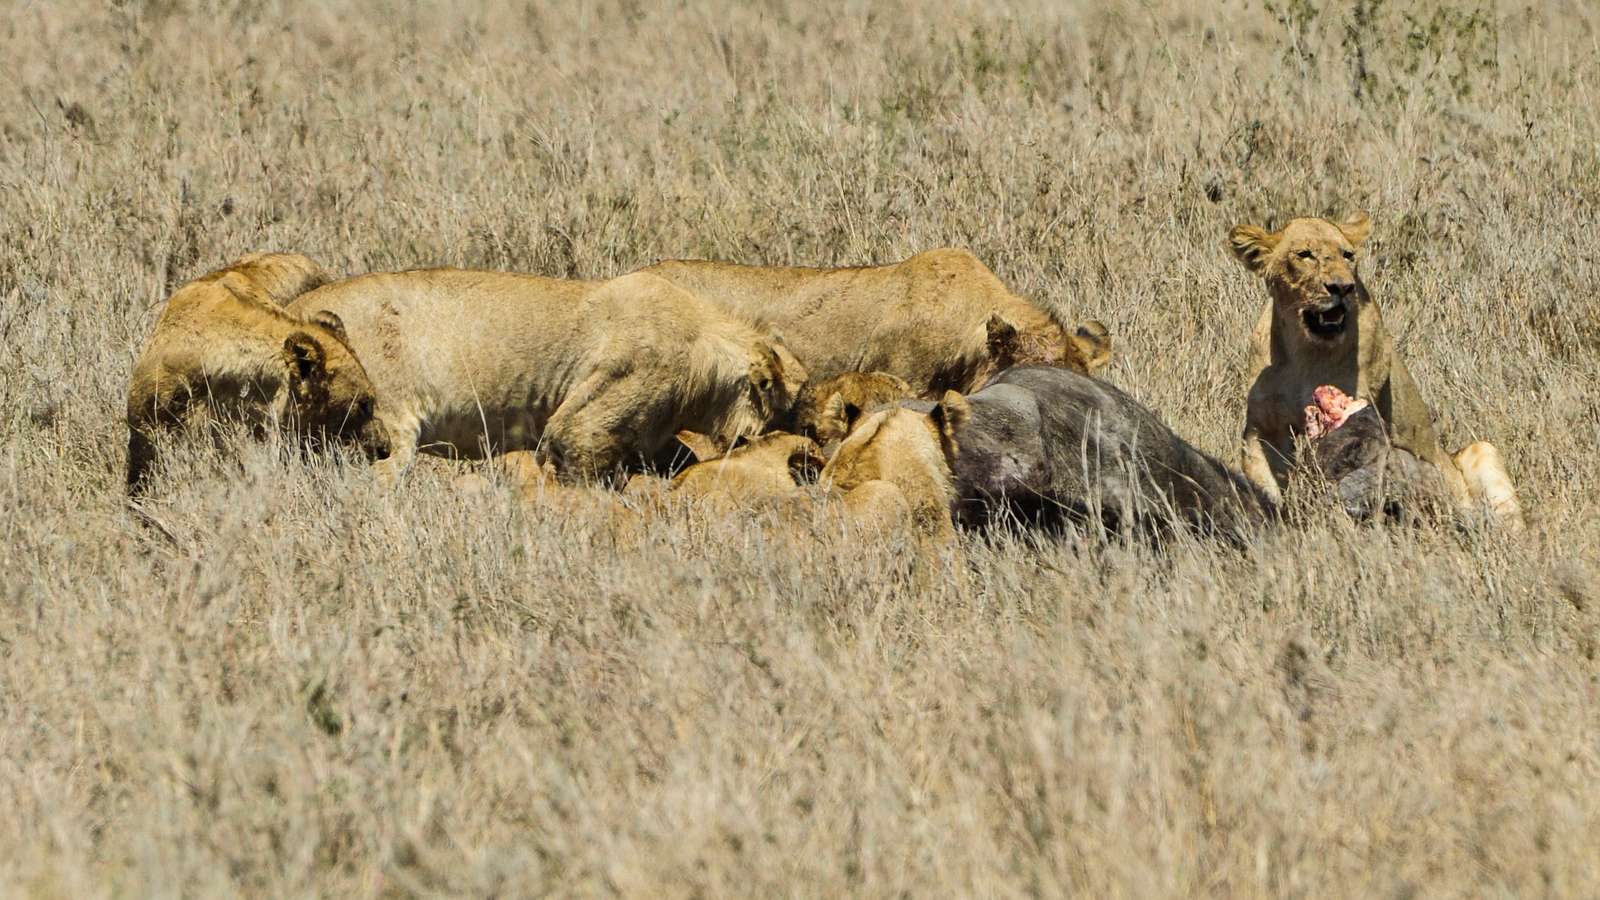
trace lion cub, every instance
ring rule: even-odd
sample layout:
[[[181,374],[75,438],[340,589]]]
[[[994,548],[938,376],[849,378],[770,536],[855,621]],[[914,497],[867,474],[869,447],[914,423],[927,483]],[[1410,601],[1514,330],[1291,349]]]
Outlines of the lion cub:
[[[802,485],[812,482],[824,464],[820,449],[810,438],[783,432],[769,432],[735,448],[719,458],[691,465],[671,480],[672,493],[708,500],[732,508],[782,501],[798,496]]]
[[[347,345],[338,317],[318,314],[304,319],[281,309],[279,305],[330,278],[314,261],[297,254],[253,254],[184,285],[169,298],[131,373],[126,412],[129,430],[127,488],[138,494],[155,460],[155,433],[223,420],[237,420],[262,428],[271,425],[288,427],[309,435],[327,433],[356,442],[375,455],[384,451],[381,435],[373,428],[374,389],[364,369]]]
[[[378,390],[377,418],[387,433],[392,455],[378,465],[380,477],[394,481],[419,451],[473,458],[514,450],[535,450],[565,481],[587,476],[607,477],[624,465],[654,456],[680,429],[702,433],[724,449],[740,436],[757,434],[788,412],[807,374],[782,345],[663,279],[641,272],[602,282],[569,281],[529,275],[448,269],[365,274],[299,296],[290,306],[298,312],[331,311],[342,319]]]
[[[841,498],[851,513],[889,523],[900,517],[917,533],[940,542],[952,542],[956,537],[950,509],[960,496],[950,468],[950,430],[957,423],[945,421],[946,406],[921,403],[917,407],[896,406],[866,414],[843,441],[823,469],[819,481],[827,492]],[[967,407],[959,400],[950,409],[963,419]],[[920,408],[932,406],[931,413]],[[961,397],[949,391],[950,398]]]
[[[881,372],[847,372],[822,382],[809,384],[803,389],[796,404],[794,417],[799,433],[814,437],[818,443],[826,447],[844,438],[864,413],[886,404],[915,397],[916,393],[906,381],[892,374]]]
[[[1334,385],[1351,396],[1370,400],[1390,429],[1393,444],[1439,470],[1457,508],[1465,511],[1485,502],[1498,520],[1515,529],[1522,526],[1522,511],[1496,448],[1480,441],[1451,456],[1441,448],[1429,409],[1411,375],[1396,354],[1378,308],[1357,275],[1356,253],[1371,231],[1371,219],[1359,212],[1339,224],[1321,218],[1297,218],[1275,232],[1244,224],[1231,230],[1228,243],[1234,255],[1251,271],[1264,277],[1270,298],[1252,337],[1252,386],[1249,390],[1241,465],[1247,477],[1275,499],[1293,472],[1296,436],[1305,433],[1304,409],[1319,386]]]

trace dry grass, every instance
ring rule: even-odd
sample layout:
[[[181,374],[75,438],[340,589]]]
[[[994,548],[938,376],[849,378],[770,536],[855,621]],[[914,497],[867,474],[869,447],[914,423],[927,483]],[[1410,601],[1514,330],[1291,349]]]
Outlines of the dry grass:
[[[812,3],[495,3],[475,12],[427,2],[22,1],[0,23],[0,224],[0,889],[9,894],[456,894],[1304,896],[1595,895],[1600,892],[1600,572],[1597,164],[1600,12],[1576,0],[1470,8],[1394,0],[1072,4]],[[180,455],[143,527],[121,505],[122,403],[130,363],[170,285],[253,249],[298,249],[346,271],[443,263],[603,276],[672,255],[822,264],[890,260],[939,244],[970,246],[1019,291],[1113,326],[1122,356],[1109,373],[1200,445],[1230,456],[1242,414],[1244,340],[1263,294],[1219,246],[1228,225],[1361,207],[1378,221],[1365,271],[1454,444],[1485,437],[1501,445],[1537,522],[1525,537],[1356,529],[1328,515],[1246,549],[1074,545],[1001,534],[941,563],[895,537],[861,541],[824,516],[808,541],[690,513],[625,540],[601,510],[542,515],[499,494],[459,496],[439,463],[385,496],[358,465],[240,444],[242,464]]]

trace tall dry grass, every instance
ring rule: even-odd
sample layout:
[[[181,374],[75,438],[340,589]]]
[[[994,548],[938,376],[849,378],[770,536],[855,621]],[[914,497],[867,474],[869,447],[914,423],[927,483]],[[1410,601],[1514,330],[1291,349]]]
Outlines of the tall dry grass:
[[[1600,608],[1595,442],[1600,416],[1596,10],[1591,5],[1349,0],[1097,3],[569,3],[278,2],[18,0],[0,18],[0,299],[0,891],[36,895],[403,894],[1320,896],[1593,895],[1600,892]],[[596,509],[543,514],[502,494],[458,495],[449,464],[421,465],[400,491],[384,494],[358,464],[239,442],[226,454],[177,453],[143,526],[123,508],[121,406],[130,364],[169,287],[252,249],[299,249],[345,272],[440,263],[602,276],[675,255],[817,265],[892,260],[938,244],[970,246],[1019,292],[1112,325],[1121,356],[1109,374],[1205,449],[1231,457],[1242,414],[1244,338],[1264,295],[1219,246],[1229,225],[1360,208],[1378,221],[1363,271],[1453,444],[1488,438],[1502,447],[1536,521],[1526,536],[1355,528],[1328,514],[1237,551],[1185,540],[1164,549],[998,534],[939,561],[895,534],[866,540],[824,515],[806,540],[689,511],[627,539]]]

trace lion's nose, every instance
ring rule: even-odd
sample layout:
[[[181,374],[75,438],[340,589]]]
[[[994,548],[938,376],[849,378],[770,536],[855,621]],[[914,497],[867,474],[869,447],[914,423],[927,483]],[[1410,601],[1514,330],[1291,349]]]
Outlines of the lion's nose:
[[[1353,280],[1339,280],[1326,283],[1325,286],[1330,295],[1342,299],[1347,298],[1354,292],[1355,284]]]

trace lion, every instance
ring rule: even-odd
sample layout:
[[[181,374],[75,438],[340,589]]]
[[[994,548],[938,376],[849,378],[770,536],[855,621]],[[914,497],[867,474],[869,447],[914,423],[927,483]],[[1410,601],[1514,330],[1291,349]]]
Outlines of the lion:
[[[1522,527],[1522,511],[1497,449],[1483,441],[1452,454],[1443,451],[1431,414],[1418,386],[1395,351],[1377,305],[1358,276],[1357,252],[1370,234],[1372,223],[1367,214],[1358,211],[1340,224],[1322,218],[1296,218],[1275,232],[1243,224],[1231,230],[1228,243],[1237,260],[1266,281],[1269,297],[1252,337],[1250,371],[1252,378],[1243,433],[1242,466],[1246,477],[1277,499],[1296,468],[1295,441],[1305,430],[1304,409],[1316,389],[1327,384],[1372,403],[1390,431],[1393,445],[1439,470],[1456,508],[1466,514],[1486,503],[1495,519],[1514,529]]]
[[[915,397],[916,393],[903,378],[884,372],[846,372],[825,381],[808,383],[801,392],[794,409],[794,418],[797,431],[813,438],[824,447],[834,444],[848,434],[864,412],[901,400]]]
[[[884,534],[902,530],[909,524],[916,527],[918,521],[904,491],[894,483],[879,479],[870,479],[856,483],[849,489],[837,495],[847,518],[866,531]],[[936,522],[932,529],[923,528],[924,532],[932,531],[930,537],[947,542],[953,539],[954,531]]]
[[[902,531],[913,522],[910,507],[899,487],[882,479],[852,482],[847,489],[819,490],[816,483],[826,462],[815,440],[791,433],[769,432],[716,458],[694,464],[670,479],[649,473],[634,474],[621,494],[639,509],[657,515],[683,511],[673,500],[692,499],[713,514],[776,513],[766,524],[777,526],[785,539],[803,539],[817,523],[816,513],[831,508],[859,527],[882,533]]]
[[[183,285],[168,300],[132,371],[127,403],[128,444],[127,487],[131,494],[140,493],[156,459],[155,438],[159,431],[199,427],[226,420],[240,421],[259,431],[271,426],[285,427],[307,437],[330,435],[356,444],[372,454],[386,452],[381,436],[374,428],[375,392],[362,364],[349,348],[341,321],[334,315],[299,316],[281,309],[283,303],[331,279],[313,260],[297,254],[258,252]]]
[[[886,481],[867,481],[846,491],[824,491],[815,483],[825,462],[816,443],[807,437],[783,432],[768,432],[712,460],[696,463],[671,478],[648,472],[634,473],[618,496],[641,523],[670,519],[679,524],[696,522],[698,517],[733,518],[758,530],[766,540],[792,543],[813,538],[817,529],[844,523],[869,535],[906,533],[913,517],[900,489]],[[533,504],[548,505],[550,496],[524,490],[524,496]]]
[[[377,416],[392,454],[379,463],[379,477],[392,483],[420,451],[474,459],[514,450],[535,450],[566,482],[593,476],[606,481],[625,467],[651,460],[681,429],[704,434],[724,450],[739,437],[757,434],[788,415],[807,373],[780,343],[662,278],[640,272],[602,282],[562,280],[530,275],[449,269],[364,274],[296,297],[289,308],[304,313],[331,311],[341,318],[379,393]]]
[[[800,391],[786,426],[794,432],[815,440],[822,446],[825,456],[850,431],[863,412],[891,402],[917,396],[909,384],[899,377],[883,372],[846,372],[820,383],[809,381]],[[678,440],[702,463],[717,459],[720,453],[715,443],[701,435],[685,431],[677,435]]]
[[[942,405],[926,411],[906,405],[879,410],[864,416],[842,442],[822,470],[818,483],[829,493],[840,497],[851,512],[887,523],[902,519],[917,535],[945,543],[956,538],[950,510],[959,495],[950,468],[951,450]]]
[[[818,444],[810,438],[784,432],[769,432],[731,450],[720,458],[691,465],[672,479],[671,490],[674,494],[707,500],[725,507],[736,508],[788,500],[800,496],[803,485],[813,482],[824,464]]]
[[[1111,338],[1104,325],[1094,321],[1074,329],[1040,306],[1013,294],[995,274],[967,250],[949,248],[926,251],[898,263],[858,268],[804,268],[751,266],[700,260],[668,260],[643,268],[779,335],[816,380],[828,380],[849,372],[882,372],[904,380],[919,397],[938,397],[944,390],[971,391],[1009,366],[1025,364],[1059,365],[1090,374],[1111,361]]]

